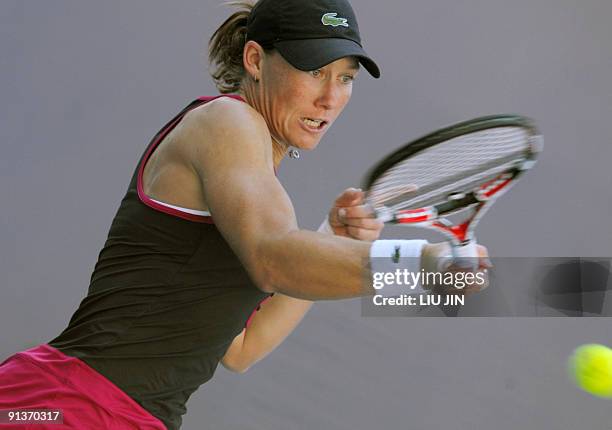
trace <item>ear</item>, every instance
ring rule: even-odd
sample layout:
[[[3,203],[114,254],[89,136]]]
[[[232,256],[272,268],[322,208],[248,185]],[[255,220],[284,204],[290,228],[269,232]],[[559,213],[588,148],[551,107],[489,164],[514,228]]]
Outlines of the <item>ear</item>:
[[[248,41],[245,45],[243,52],[243,62],[244,68],[247,74],[252,78],[261,79],[261,71],[263,66],[264,50],[257,42],[253,41]]]

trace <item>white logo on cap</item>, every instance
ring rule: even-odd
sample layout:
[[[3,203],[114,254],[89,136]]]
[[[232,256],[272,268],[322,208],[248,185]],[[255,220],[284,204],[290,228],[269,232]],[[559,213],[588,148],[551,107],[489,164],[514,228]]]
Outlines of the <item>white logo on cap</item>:
[[[322,16],[321,21],[324,25],[336,27],[339,26],[349,27],[348,20],[345,18],[339,18],[337,17],[338,13],[333,13],[329,12],[331,13],[326,13]]]

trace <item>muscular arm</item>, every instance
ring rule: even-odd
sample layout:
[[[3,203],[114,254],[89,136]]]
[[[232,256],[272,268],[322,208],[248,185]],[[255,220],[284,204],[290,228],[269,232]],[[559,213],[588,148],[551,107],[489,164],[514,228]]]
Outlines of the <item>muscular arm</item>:
[[[254,364],[262,359],[283,342],[296,327],[311,307],[313,302],[290,297],[278,293],[267,299],[261,304],[259,312],[254,312],[246,328],[233,341],[221,361],[224,367],[235,372],[244,373]],[[340,205],[348,205],[359,201],[351,197],[354,194],[344,194],[334,202]],[[334,234],[322,225],[318,231],[328,234]],[[368,231],[358,233],[371,234]]]
[[[370,274],[365,264],[369,254],[370,243],[361,241],[331,236],[299,229],[291,202],[273,172],[271,140],[263,119],[245,103],[220,99],[205,110],[195,110],[190,114],[183,133],[192,165],[201,181],[204,197],[217,227],[239,258],[257,286],[265,292],[277,292],[300,299],[313,300],[349,298],[373,293],[373,289],[363,281]]]

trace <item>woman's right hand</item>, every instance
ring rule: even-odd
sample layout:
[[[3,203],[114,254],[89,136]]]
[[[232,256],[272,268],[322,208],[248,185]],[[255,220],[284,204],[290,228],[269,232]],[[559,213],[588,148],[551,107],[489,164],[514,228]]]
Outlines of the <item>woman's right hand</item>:
[[[475,281],[470,285],[460,288],[450,285],[424,285],[423,287],[437,294],[454,294],[467,295],[482,291],[489,286],[489,281],[488,270],[493,266],[488,257],[488,252],[487,248],[481,245],[476,245],[478,257],[478,268],[473,270],[453,264],[452,259],[452,251],[449,242],[426,244],[422,249],[421,266],[426,273],[472,273],[476,274],[480,273],[479,277],[474,276]],[[479,282],[480,279],[484,279],[484,282]]]

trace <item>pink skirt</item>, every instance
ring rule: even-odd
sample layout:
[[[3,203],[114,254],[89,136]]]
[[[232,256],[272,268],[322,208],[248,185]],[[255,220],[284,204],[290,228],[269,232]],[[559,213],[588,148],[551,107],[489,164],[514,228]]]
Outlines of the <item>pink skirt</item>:
[[[147,411],[110,381],[77,358],[71,357],[48,345],[43,344],[28,350],[16,353],[0,364],[0,429],[9,428],[21,429],[30,428],[38,430],[81,429],[146,430],[167,430],[162,422]],[[40,415],[35,416],[36,423],[27,424],[23,421],[15,421],[16,416],[26,419],[33,419],[22,412],[29,410],[39,410],[60,411],[63,424],[51,421],[59,414],[50,412],[46,413],[43,421]],[[13,418],[9,419],[9,412]]]

